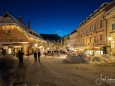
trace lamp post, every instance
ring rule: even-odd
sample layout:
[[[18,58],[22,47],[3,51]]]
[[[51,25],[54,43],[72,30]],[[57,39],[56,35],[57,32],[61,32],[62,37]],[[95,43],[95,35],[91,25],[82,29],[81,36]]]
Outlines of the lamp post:
[[[111,54],[111,43],[112,37],[110,36],[109,35],[108,39],[110,42],[110,56]]]

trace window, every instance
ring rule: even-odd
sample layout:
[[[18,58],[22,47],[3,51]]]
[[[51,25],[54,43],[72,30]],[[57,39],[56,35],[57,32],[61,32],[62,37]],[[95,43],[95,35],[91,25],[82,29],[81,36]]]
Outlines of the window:
[[[96,37],[94,37],[94,43],[96,43]]]
[[[6,30],[6,34],[11,34],[11,30]]]
[[[102,35],[100,35],[100,42],[102,42],[102,39],[103,41]]]
[[[14,40],[11,38],[9,38],[8,41],[11,42]]]
[[[91,36],[90,38],[90,44],[91,42]]]
[[[112,25],[112,30],[115,30],[115,23],[113,24]]]
[[[94,25],[94,32],[96,29],[96,22]]]
[[[100,20],[100,28],[102,28],[102,20]]]
[[[111,41],[111,48],[115,48],[115,41]]]
[[[86,30],[87,29],[84,29],[84,35],[87,35],[85,34]]]
[[[23,38],[19,38],[19,42],[23,42],[24,41]]]

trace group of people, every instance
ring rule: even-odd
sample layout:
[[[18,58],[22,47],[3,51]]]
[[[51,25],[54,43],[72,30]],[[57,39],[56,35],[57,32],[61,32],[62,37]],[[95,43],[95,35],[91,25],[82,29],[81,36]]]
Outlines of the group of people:
[[[23,53],[22,49],[20,49],[17,54],[18,55],[19,63],[19,67],[23,67],[24,65],[23,66],[23,61],[24,51]],[[41,55],[40,50],[35,50],[34,53],[34,58],[37,63],[37,61],[40,62],[40,57]],[[38,60],[37,58],[38,56]]]
[[[35,50],[34,53],[34,58],[37,63],[37,61],[40,62],[40,57],[41,55],[40,50]],[[38,58],[38,59],[37,60],[37,58]]]

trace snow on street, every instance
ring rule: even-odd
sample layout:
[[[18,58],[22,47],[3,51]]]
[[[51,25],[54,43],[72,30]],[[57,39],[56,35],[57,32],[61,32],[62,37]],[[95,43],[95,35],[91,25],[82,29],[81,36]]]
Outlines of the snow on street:
[[[41,63],[34,62],[33,56],[29,56],[24,59],[24,68],[18,68],[16,73],[15,74],[14,86],[115,86],[115,81],[111,82],[108,82],[101,79],[99,78],[103,78],[108,77],[108,79],[115,79],[115,62],[111,63],[93,64],[73,64],[65,63],[63,62],[63,58],[48,58],[42,57],[41,59]],[[99,76],[103,75],[102,76],[102,77]],[[101,85],[100,83],[101,80]],[[97,83],[96,81],[97,79]]]

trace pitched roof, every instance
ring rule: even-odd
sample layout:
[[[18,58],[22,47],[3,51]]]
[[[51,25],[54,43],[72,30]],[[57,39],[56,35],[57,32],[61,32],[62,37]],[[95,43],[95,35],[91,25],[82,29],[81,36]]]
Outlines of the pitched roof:
[[[2,15],[4,16],[0,16],[0,23],[14,23],[18,25],[20,27],[21,27],[22,32],[23,31],[29,36],[33,37],[37,39],[44,40],[42,39],[37,37],[29,33],[30,28],[29,30],[28,27],[22,23],[20,22],[15,18],[7,12],[6,12]]]

